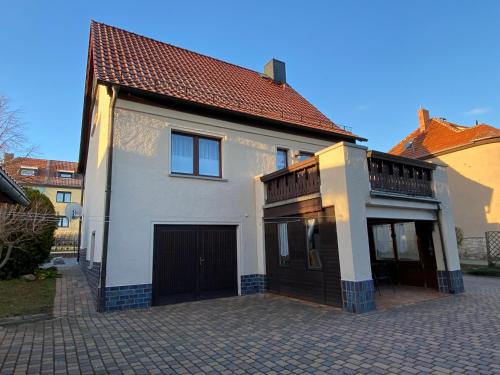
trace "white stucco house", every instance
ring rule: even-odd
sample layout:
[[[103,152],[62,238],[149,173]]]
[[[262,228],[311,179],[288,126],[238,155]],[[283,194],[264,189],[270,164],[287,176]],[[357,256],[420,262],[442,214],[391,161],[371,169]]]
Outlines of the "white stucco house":
[[[463,289],[444,166],[373,152],[355,143],[365,139],[337,126],[287,84],[284,63],[272,59],[260,73],[93,21],[91,27],[82,125],[79,170],[84,176],[80,262],[96,298],[99,311],[105,311],[269,291],[343,307],[346,311],[363,312],[375,308],[374,296],[375,268],[379,263],[397,265],[391,272],[395,282],[460,293]]]

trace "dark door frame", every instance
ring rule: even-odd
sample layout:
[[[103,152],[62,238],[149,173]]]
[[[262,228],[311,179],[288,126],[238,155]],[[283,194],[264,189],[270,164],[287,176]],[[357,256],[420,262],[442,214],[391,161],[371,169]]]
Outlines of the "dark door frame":
[[[165,303],[159,303],[160,294],[159,296],[156,277],[155,263],[157,260],[157,228],[162,227],[167,227],[192,228],[196,230],[196,249],[195,266],[196,270],[195,275],[196,279],[195,284],[194,296],[191,300],[196,300],[220,297],[221,295],[215,291],[213,294],[201,290],[202,275],[203,271],[202,267],[204,262],[201,261],[204,249],[202,235],[202,227],[215,228],[219,227],[226,228],[230,228],[234,230],[235,240],[235,248],[234,273],[235,271],[234,289],[230,291],[230,295],[239,295],[240,291],[240,269],[239,261],[240,257],[239,250],[240,243],[239,224],[201,223],[153,223],[153,237],[152,278],[152,305],[161,305]]]
[[[375,246],[371,227],[374,225],[383,224],[390,225],[391,229],[391,237],[393,245],[394,260],[381,260],[378,262],[385,262],[392,263],[395,265],[398,275],[398,280],[401,265],[405,266],[413,264],[418,264],[422,275],[423,287],[428,288],[437,289],[437,270],[435,249],[433,241],[432,230],[428,233],[428,238],[423,238],[420,234],[424,225],[430,225],[436,221],[429,220],[390,219],[367,218],[367,224],[369,236],[369,242],[371,263],[376,262]],[[417,237],[417,243],[419,259],[418,261],[399,260],[396,237],[394,226],[394,224],[403,222],[414,222],[416,227]],[[432,254],[426,254],[423,248],[423,244],[425,241],[429,241],[429,247],[427,248],[427,252],[432,251]],[[434,257],[434,262],[430,263],[430,257]],[[397,283],[401,284],[400,279]]]

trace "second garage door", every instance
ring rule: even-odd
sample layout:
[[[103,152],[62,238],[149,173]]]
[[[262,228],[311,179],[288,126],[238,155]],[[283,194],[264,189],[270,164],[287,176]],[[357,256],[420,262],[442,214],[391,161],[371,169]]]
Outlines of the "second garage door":
[[[157,305],[192,300],[237,295],[237,249],[236,226],[182,225],[155,225],[155,234],[153,268],[153,304]]]

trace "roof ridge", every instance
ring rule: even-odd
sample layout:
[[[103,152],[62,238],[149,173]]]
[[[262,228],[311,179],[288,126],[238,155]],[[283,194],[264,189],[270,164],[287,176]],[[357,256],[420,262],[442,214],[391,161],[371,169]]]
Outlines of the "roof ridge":
[[[160,44],[167,45],[176,49],[184,51],[203,57],[226,64],[232,66],[249,71],[258,75],[266,77],[264,73],[236,64],[205,54],[201,53],[182,47],[169,43],[150,37],[134,32],[118,27],[104,23],[93,20],[91,20],[91,26],[93,31],[93,25],[100,25],[128,33],[144,39],[147,39]],[[288,83],[285,83],[286,86],[291,87]],[[282,85],[271,82],[279,86]]]
[[[38,158],[23,156],[18,156],[13,158],[16,159],[24,159],[40,161],[53,162],[74,163],[78,163],[78,161],[71,161],[54,159],[50,159]]]
[[[452,123],[446,120],[444,120],[440,118],[434,118],[434,117],[431,119],[444,126],[455,132],[460,132],[464,130],[458,129],[456,128],[460,126],[457,124]]]

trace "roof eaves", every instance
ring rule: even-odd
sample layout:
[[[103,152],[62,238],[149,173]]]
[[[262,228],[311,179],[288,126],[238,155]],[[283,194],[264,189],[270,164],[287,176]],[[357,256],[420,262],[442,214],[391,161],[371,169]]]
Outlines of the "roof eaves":
[[[129,91],[133,93],[137,93],[154,98],[160,98],[175,102],[180,102],[192,105],[211,109],[220,112],[228,112],[245,117],[249,117],[259,119],[259,120],[282,124],[318,133],[328,134],[337,136],[340,138],[351,140],[356,140],[366,142],[367,139],[349,132],[343,131],[339,128],[337,132],[335,128],[331,130],[324,127],[309,126],[304,124],[295,123],[291,121],[280,120],[267,117],[259,116],[254,114],[221,107],[174,96],[163,94],[148,90],[141,89],[131,86],[105,80],[97,79],[98,83],[106,85],[117,85],[125,91]]]
[[[21,204],[25,206],[29,204],[29,200],[22,188],[15,182],[13,178],[10,177],[4,169],[0,165],[0,191],[8,196],[9,199],[16,203]]]

